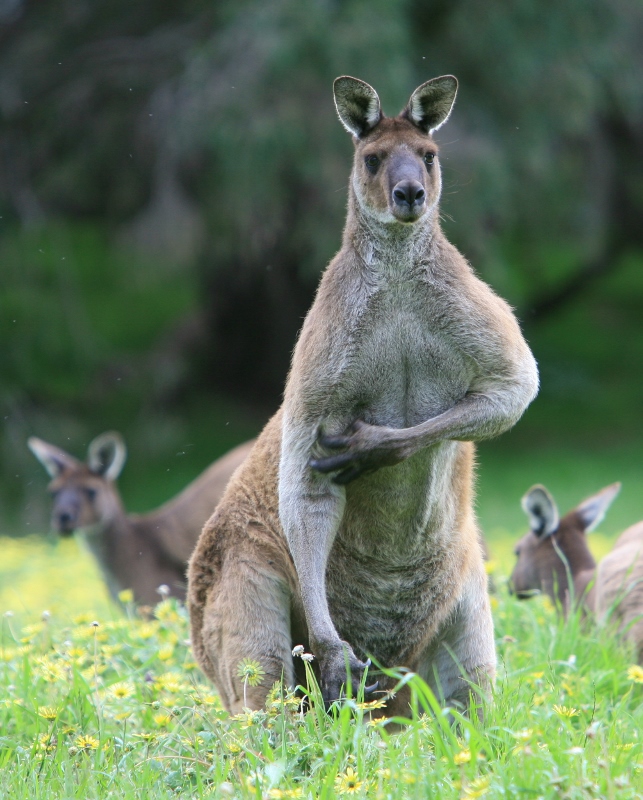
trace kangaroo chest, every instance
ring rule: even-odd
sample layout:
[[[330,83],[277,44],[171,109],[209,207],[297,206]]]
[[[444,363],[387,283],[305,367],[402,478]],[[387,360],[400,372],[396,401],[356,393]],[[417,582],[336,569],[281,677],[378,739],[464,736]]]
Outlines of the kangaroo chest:
[[[465,395],[473,376],[472,363],[456,345],[440,321],[441,314],[436,298],[432,297],[428,288],[415,280],[386,284],[371,297],[360,319],[355,344],[345,378],[346,401],[357,409],[357,416],[369,423],[394,427],[410,427],[439,414],[451,407]]]

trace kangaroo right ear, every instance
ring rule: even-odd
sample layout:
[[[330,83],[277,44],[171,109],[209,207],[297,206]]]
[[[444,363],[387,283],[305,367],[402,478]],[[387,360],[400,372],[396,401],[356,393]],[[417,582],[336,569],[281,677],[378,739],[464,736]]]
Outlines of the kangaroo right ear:
[[[52,478],[54,478],[61,474],[65,469],[72,468],[76,468],[80,466],[80,462],[72,456],[59,448],[36,437],[30,437],[27,442],[28,446],[32,452],[41,463]]]
[[[545,487],[541,485],[535,485],[526,493],[521,502],[522,507],[529,519],[531,531],[540,538],[546,538],[557,530],[559,523],[559,513],[554,499]]]
[[[578,515],[586,533],[591,531],[597,527],[603,519],[609,507],[619,492],[622,484],[618,482],[606,487],[597,493],[584,500],[575,510]]]
[[[340,76],[333,82],[334,98],[337,111],[340,120],[349,133],[359,139],[375,127],[382,118],[381,105],[378,95],[370,85],[358,79],[348,76]]]
[[[127,453],[125,444],[120,434],[113,432],[106,432],[95,438],[89,445],[87,462],[90,470],[110,481],[114,481],[120,474],[125,462]]]

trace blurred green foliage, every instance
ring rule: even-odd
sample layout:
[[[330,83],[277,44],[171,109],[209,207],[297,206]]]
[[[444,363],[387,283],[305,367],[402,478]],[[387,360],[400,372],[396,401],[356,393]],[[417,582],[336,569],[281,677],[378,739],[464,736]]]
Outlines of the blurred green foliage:
[[[643,6],[631,0],[512,1],[411,3],[406,0],[253,0],[185,3],[70,0],[18,0],[0,6],[0,438],[0,520],[16,514],[29,525],[44,524],[43,476],[23,442],[33,433],[82,455],[88,441],[105,428],[123,430],[131,459],[122,481],[127,502],[141,510],[161,502],[231,445],[255,433],[279,401],[292,348],[320,272],[340,243],[352,146],[332,107],[331,82],[337,74],[354,74],[375,86],[389,115],[398,112],[416,84],[447,71],[460,78],[460,95],[450,122],[439,134],[444,182],[442,209],[445,229],[485,279],[516,307],[541,367],[542,393],[514,434],[482,447],[481,511],[486,526],[497,524],[484,512],[485,497],[507,496],[507,510],[531,481],[530,454],[543,471],[569,451],[569,463],[614,463],[615,471],[640,482],[637,443],[643,442],[643,386],[637,377],[643,356],[640,310],[643,300],[643,104],[641,98]],[[524,470],[525,481],[490,466],[505,459]],[[554,491],[588,494],[579,480]]]

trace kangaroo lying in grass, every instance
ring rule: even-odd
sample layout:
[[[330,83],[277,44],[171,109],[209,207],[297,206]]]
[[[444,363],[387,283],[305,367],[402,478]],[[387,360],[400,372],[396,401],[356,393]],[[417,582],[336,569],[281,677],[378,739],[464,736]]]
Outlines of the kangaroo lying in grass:
[[[185,599],[186,565],[205,521],[222,495],[230,476],[246,457],[253,443],[243,444],[215,462],[177,496],[156,510],[144,515],[127,514],[114,482],[120,474],[126,459],[125,444],[118,433],[103,433],[89,444],[87,462],[81,462],[61,449],[35,437],[28,439],[28,445],[52,478],[48,488],[53,497],[52,526],[60,535],[72,535],[77,529],[83,532],[89,548],[98,563],[112,597],[118,601],[118,594],[125,589],[131,589],[136,603],[154,605],[160,598],[157,589],[160,585],[167,585],[172,596]]]
[[[290,650],[300,643],[313,653],[324,699],[329,704],[345,691],[348,667],[354,693],[371,657],[385,667],[404,666],[421,674],[445,703],[468,703],[470,680],[485,686],[494,678],[496,657],[479,533],[473,511],[474,440],[496,436],[514,425],[537,392],[537,366],[509,307],[475,276],[467,261],[445,238],[439,226],[440,165],[432,133],[447,120],[456,96],[457,79],[447,75],[420,85],[399,117],[385,118],[375,89],[351,76],[335,80],[335,102],[341,122],[353,136],[355,155],[349,187],[348,215],[340,251],[327,268],[296,345],[282,407],[269,422],[205,527],[190,562],[188,596],[194,654],[232,712],[243,706],[243,679],[237,671],[242,658],[256,659],[265,674],[259,686],[247,687],[247,705],[259,709],[275,680],[292,686],[301,675]],[[387,703],[387,714],[408,713],[408,696],[402,691]],[[391,688],[382,676],[380,688]]]
[[[559,604],[566,616],[573,603],[581,603],[602,622],[609,618],[618,623],[619,628],[636,649],[639,663],[643,663],[643,522],[639,522],[626,529],[618,538],[611,552],[597,565],[587,545],[586,534],[599,524],[620,489],[620,483],[615,483],[588,498],[561,519],[554,499],[544,486],[533,486],[521,501],[530,521],[530,532],[523,537],[515,548],[517,559],[510,581],[512,589],[519,598],[526,598],[542,591]]]

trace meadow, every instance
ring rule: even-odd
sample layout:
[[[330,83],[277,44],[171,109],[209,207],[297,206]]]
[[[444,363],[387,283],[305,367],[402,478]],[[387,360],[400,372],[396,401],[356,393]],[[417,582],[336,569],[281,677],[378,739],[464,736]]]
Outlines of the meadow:
[[[189,650],[187,613],[180,604],[160,597],[152,619],[139,615],[124,592],[125,612],[109,603],[92,561],[74,539],[54,543],[33,535],[19,540],[3,538],[0,571],[0,797],[14,799],[119,798],[383,798],[643,798],[643,669],[632,664],[632,654],[606,630],[596,631],[575,616],[563,625],[546,597],[520,603],[507,593],[505,566],[491,567],[496,588],[493,601],[500,669],[494,698],[484,705],[485,721],[459,719],[452,727],[422,681],[400,671],[399,680],[411,683],[415,715],[394,734],[374,702],[353,699],[326,715],[312,680],[308,688],[311,710],[302,714],[299,699],[276,688],[265,711],[229,716],[197,667]],[[249,684],[262,678],[254,663],[238,665]]]

